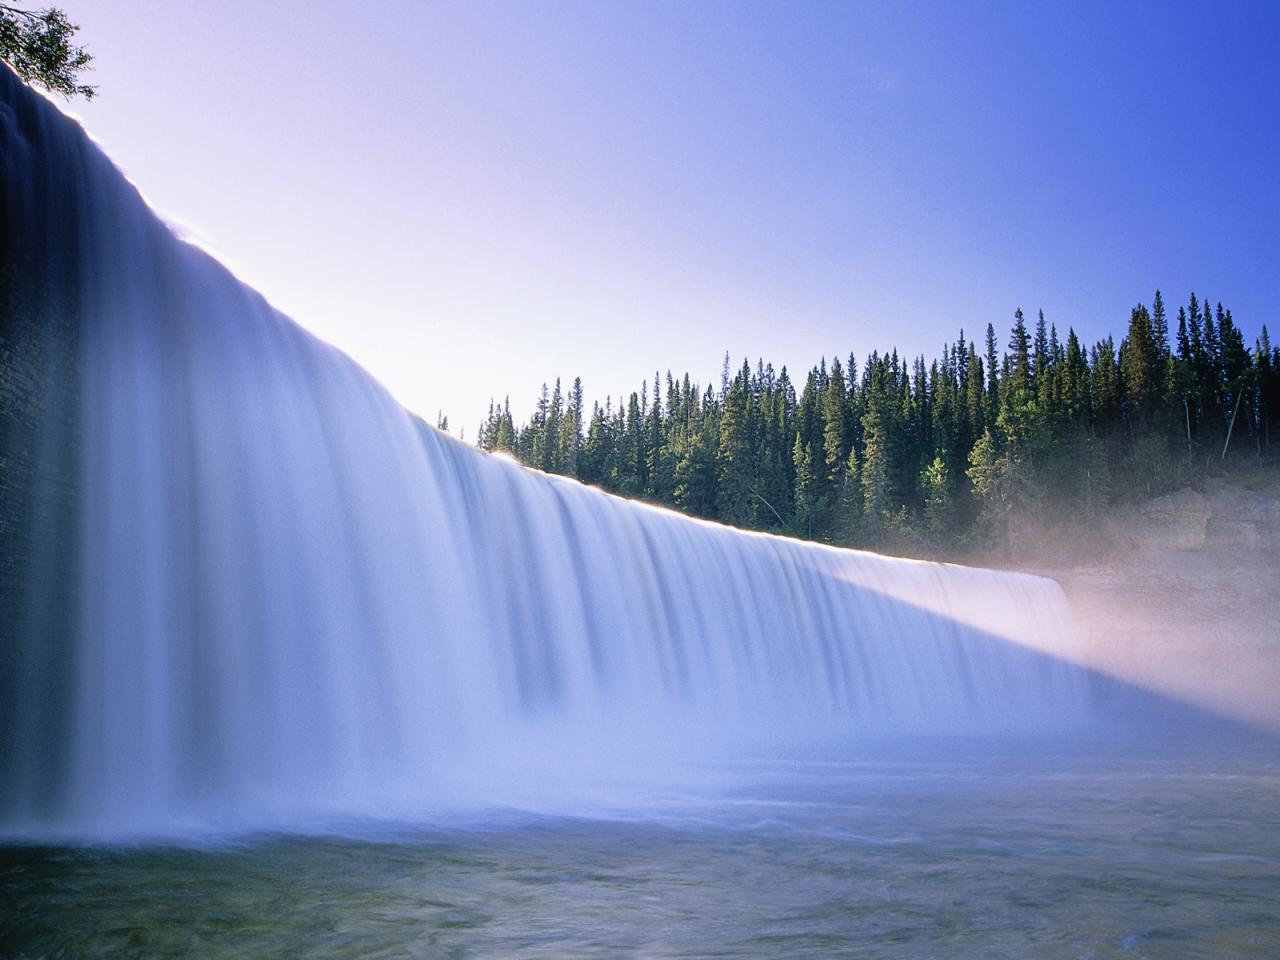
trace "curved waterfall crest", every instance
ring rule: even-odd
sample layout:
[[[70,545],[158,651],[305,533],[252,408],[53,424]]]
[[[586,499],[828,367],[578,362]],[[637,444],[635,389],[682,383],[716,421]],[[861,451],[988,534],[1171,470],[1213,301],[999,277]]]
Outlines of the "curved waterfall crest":
[[[527,766],[548,757],[566,782],[626,757],[665,758],[697,748],[725,753],[850,735],[1013,730],[1082,720],[1088,704],[1065,601],[1056,583],[1031,576],[896,559],[737,530],[634,503],[473,450],[416,420],[350,358],[302,330],[200,249],[177,239],[76,124],[0,69],[0,182],[6,370],[34,372],[5,410],[7,573],[0,753],[0,833],[60,831],[105,835],[172,828],[198,819],[261,828],[293,822],[303,812],[370,817],[427,815],[440,804],[518,803],[537,788]]]

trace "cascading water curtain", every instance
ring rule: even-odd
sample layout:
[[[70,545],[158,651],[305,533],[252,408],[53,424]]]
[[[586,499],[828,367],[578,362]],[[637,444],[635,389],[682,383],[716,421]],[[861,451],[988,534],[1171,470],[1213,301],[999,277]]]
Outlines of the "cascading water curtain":
[[[4,355],[4,642],[0,718],[0,832],[106,835],[179,832],[200,821],[248,829],[297,825],[307,816],[426,817],[443,802],[496,803],[501,785],[516,777],[535,794],[539,776],[517,761],[541,749],[586,779],[600,759],[641,753],[655,759],[700,743],[726,750],[863,735],[1015,730],[1082,721],[1088,701],[1063,597],[1055,583],[1034,577],[880,557],[722,527],[624,500],[479,453],[421,424],[355,363],[282,316],[204,252],[176,238],[75,123],[0,69]]]

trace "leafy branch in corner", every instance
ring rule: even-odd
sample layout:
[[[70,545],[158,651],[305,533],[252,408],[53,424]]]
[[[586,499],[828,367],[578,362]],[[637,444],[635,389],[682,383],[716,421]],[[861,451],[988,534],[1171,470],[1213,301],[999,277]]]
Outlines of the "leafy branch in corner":
[[[68,99],[78,95],[90,100],[96,93],[96,87],[80,83],[80,74],[89,68],[93,56],[84,48],[72,42],[80,27],[68,19],[65,13],[56,8],[28,10],[0,3],[0,58],[25,82],[37,84]]]

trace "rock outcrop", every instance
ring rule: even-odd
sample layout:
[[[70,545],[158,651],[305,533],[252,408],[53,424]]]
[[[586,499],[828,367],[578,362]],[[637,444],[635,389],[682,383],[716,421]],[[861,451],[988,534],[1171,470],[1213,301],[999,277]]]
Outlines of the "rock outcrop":
[[[1206,529],[1212,512],[1209,499],[1191,488],[1184,488],[1176,492],[1159,497],[1144,504],[1130,524],[1134,541],[1149,549],[1198,550],[1204,547],[1206,540]]]
[[[1066,532],[1046,538],[1043,553],[1018,556],[1005,564],[1052,577],[1062,583],[1073,609],[1088,663],[1100,671],[1221,713],[1280,730],[1280,470],[1263,462],[1254,469],[1241,470],[1112,514],[1099,529]]]

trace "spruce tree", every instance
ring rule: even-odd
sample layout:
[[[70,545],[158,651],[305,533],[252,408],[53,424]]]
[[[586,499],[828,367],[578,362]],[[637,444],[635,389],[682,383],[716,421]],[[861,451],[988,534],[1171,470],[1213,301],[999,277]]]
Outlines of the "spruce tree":
[[[965,533],[1005,538],[1010,515],[1096,509],[1121,491],[1153,493],[1171,483],[1170,443],[1185,451],[1181,474],[1221,445],[1230,426],[1232,447],[1266,455],[1280,398],[1280,354],[1264,328],[1252,351],[1225,305],[1213,310],[1192,295],[1189,306],[1179,309],[1175,351],[1168,350],[1162,299],[1133,308],[1118,354],[1112,337],[1101,339],[1088,356],[1071,328],[1063,344],[1041,313],[1033,340],[1017,311],[1008,352],[998,357],[990,324],[984,359],[962,333],[932,361],[871,351],[856,379],[857,360],[822,362],[811,370],[798,398],[784,367],[779,375],[762,359],[724,378],[724,390],[702,389],[688,377],[656,376],[622,405],[595,404],[583,438],[582,383],[576,379],[567,399],[544,385],[531,418],[517,428],[508,403],[490,405],[477,436],[482,449],[512,451],[525,463],[571,474],[612,491],[672,503],[687,513],[742,525],[778,529],[833,542],[883,545],[898,531],[940,546]]]
[[[753,466],[749,427],[749,382],[741,371],[733,380],[724,399],[720,422],[719,446],[717,453],[717,518],[730,525],[749,526],[754,516],[754,509],[751,477]]]
[[[1042,308],[1038,315],[1034,344],[1034,350],[1032,360],[1032,381],[1038,396],[1044,396],[1042,381],[1046,379],[1052,360],[1045,316]]]
[[[797,431],[792,452],[795,472],[795,482],[793,504],[793,524],[798,535],[812,540],[817,535],[819,519],[818,506],[819,494],[812,468],[814,460],[811,444],[805,443],[801,433]]]
[[[1064,406],[1063,413],[1069,421],[1082,426],[1087,425],[1091,422],[1092,406],[1090,399],[1090,381],[1088,361],[1073,328],[1069,328],[1062,374],[1062,395]]]
[[[1012,388],[1022,392],[1022,400],[1032,392],[1032,367],[1030,351],[1030,339],[1025,324],[1023,313],[1020,308],[1015,311],[1015,321],[1011,333],[1009,344],[1013,360],[1012,374],[1013,380]]]
[[[1255,354],[1258,389],[1258,427],[1259,445],[1262,450],[1269,453],[1272,427],[1280,418],[1280,350],[1273,350],[1265,323],[1255,346]]]
[[[580,476],[579,460],[582,447],[583,413],[583,392],[581,378],[575,377],[570,391],[567,405],[559,433],[560,448],[558,458],[560,471],[567,475],[576,478]]]
[[[1121,371],[1124,398],[1127,403],[1132,436],[1140,436],[1147,431],[1158,395],[1161,376],[1161,362],[1149,314],[1145,306],[1139,304],[1132,309],[1128,333],[1122,347],[1123,365]]]
[[[851,432],[848,416],[846,385],[840,361],[837,357],[833,362],[822,402],[824,474],[822,496],[828,500],[832,509],[844,492],[846,480],[846,471],[851,443]]]
[[[700,406],[695,406],[692,413],[687,444],[675,467],[675,477],[674,500],[679,507],[692,515],[716,520],[717,483],[717,465],[716,460],[717,444],[713,424],[704,419]]]
[[[985,362],[987,374],[986,405],[984,420],[990,424],[994,423],[999,411],[999,390],[997,344],[994,326],[989,322],[986,329],[985,350]]]
[[[1168,325],[1165,308],[1161,292],[1158,288],[1154,294],[1151,312],[1151,331],[1158,359],[1162,364],[1164,357],[1169,354]]]
[[[861,483],[863,499],[862,524],[871,545],[878,547],[883,545],[887,526],[893,515],[893,504],[891,496],[888,444],[880,404],[870,404],[863,416],[864,447],[862,460]]]
[[[1000,453],[990,430],[985,430],[970,453],[966,474],[970,482],[973,495],[979,507],[979,526],[985,535],[984,539],[994,538],[1003,542],[1006,534],[1007,505],[1004,480],[1006,471],[1005,462]]]
[[[1113,339],[1108,337],[1096,343],[1091,354],[1091,404],[1099,430],[1105,432],[1111,429],[1119,422],[1121,400],[1118,369]]]
[[[977,357],[974,345],[970,342],[968,355],[969,374],[966,395],[966,404],[971,435],[975,438],[980,436],[987,424],[985,395],[983,382],[984,378],[983,361]]]
[[[941,456],[936,456],[921,472],[920,485],[922,492],[926,525],[933,543],[945,543],[949,536],[954,513],[951,491],[951,472]]]

